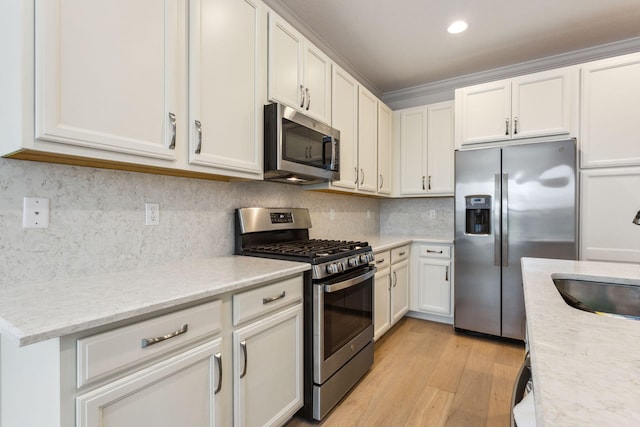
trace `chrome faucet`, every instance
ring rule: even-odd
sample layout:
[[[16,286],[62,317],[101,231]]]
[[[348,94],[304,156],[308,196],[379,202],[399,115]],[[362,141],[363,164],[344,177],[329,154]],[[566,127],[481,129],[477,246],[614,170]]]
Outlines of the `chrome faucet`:
[[[638,211],[635,217],[632,222],[637,225],[640,225],[640,211]]]

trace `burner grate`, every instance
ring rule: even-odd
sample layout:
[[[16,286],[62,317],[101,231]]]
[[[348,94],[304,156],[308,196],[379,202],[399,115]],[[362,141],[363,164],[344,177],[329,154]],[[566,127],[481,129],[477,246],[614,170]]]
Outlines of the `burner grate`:
[[[337,254],[351,252],[368,246],[368,242],[328,240],[321,239],[310,239],[304,240],[273,243],[255,245],[245,248],[245,252],[265,254],[275,254],[279,255],[319,258]]]

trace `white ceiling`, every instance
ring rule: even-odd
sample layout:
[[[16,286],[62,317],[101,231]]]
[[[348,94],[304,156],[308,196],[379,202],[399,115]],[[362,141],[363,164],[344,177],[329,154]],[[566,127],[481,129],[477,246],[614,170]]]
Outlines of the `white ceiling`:
[[[640,0],[272,0],[268,2],[276,9],[276,5],[294,15],[343,60],[365,77],[381,93],[385,93],[537,59],[640,36]],[[464,19],[470,24],[467,31],[457,35],[449,35],[445,29],[453,20]]]

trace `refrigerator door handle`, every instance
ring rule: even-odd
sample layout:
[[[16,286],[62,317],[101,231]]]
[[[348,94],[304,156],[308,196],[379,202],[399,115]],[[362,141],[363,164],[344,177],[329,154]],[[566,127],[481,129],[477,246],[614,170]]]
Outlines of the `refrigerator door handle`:
[[[509,259],[509,227],[508,204],[508,173],[504,172],[502,175],[502,220],[501,224],[502,236],[502,263],[503,267],[508,267]]]
[[[501,200],[499,197],[501,193],[501,173],[496,173],[494,177],[495,186],[494,193],[493,222],[494,246],[494,266],[501,266],[500,251],[501,247],[500,240],[501,242],[500,227],[499,228],[500,221],[500,208]]]

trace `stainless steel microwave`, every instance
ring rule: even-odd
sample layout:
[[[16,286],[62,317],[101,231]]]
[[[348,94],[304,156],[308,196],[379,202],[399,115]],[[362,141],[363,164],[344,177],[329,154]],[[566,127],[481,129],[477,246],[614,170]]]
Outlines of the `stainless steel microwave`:
[[[309,184],[339,179],[339,163],[338,159],[340,135],[339,131],[313,119],[294,109],[278,103],[273,103],[264,106],[264,179],[268,180],[299,184]]]

